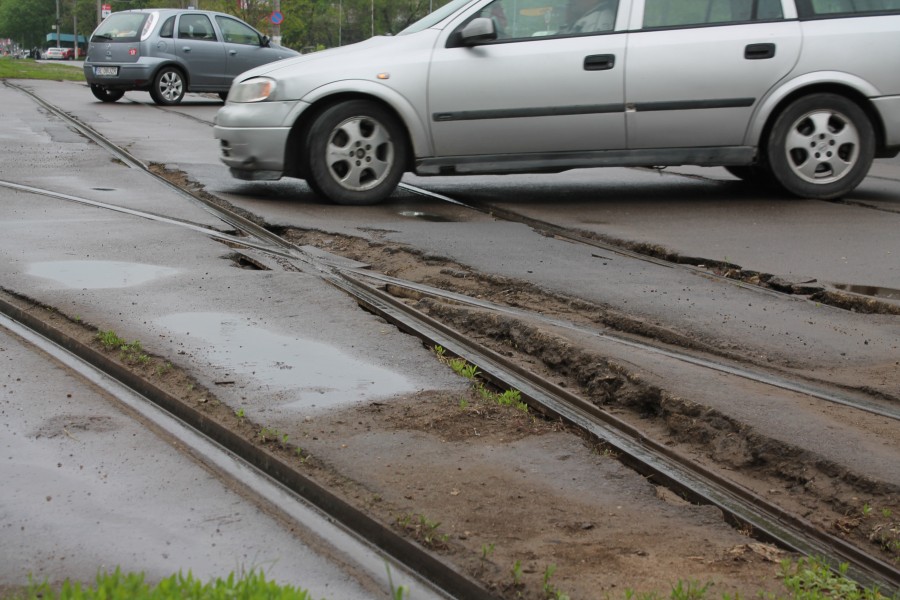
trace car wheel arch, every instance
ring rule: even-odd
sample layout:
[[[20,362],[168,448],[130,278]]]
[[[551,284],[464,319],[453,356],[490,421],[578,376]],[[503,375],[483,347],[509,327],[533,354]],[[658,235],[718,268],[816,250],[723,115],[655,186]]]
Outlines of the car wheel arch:
[[[783,85],[776,91],[767,95],[761,103],[748,132],[748,144],[758,148],[760,161],[765,150],[764,142],[768,137],[777,118],[790,104],[802,97],[820,93],[830,93],[843,96],[857,104],[870,120],[876,135],[876,149],[884,148],[885,139],[885,126],[878,112],[868,98],[880,95],[877,91],[862,80],[857,81],[851,81],[807,81],[795,80],[792,85]]]
[[[307,175],[304,171],[304,166],[306,162],[303,158],[306,137],[315,121],[323,112],[336,105],[353,100],[366,100],[377,104],[392,114],[402,126],[404,137],[403,142],[408,150],[407,162],[404,166],[404,171],[411,171],[414,165],[414,158],[417,152],[410,133],[410,128],[403,116],[395,107],[381,98],[367,94],[353,93],[341,93],[318,99],[300,114],[299,118],[294,123],[289,134],[285,149],[285,175],[305,179]]]

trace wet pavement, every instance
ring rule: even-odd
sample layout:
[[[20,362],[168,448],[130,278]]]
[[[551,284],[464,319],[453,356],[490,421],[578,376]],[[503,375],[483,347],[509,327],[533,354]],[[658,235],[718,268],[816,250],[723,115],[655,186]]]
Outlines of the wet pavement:
[[[264,424],[305,417],[316,411],[424,389],[462,389],[463,383],[435,362],[419,343],[359,309],[355,303],[311,273],[240,270],[227,246],[191,230],[0,186],[0,229],[14,233],[0,238],[0,278],[2,285],[128,339],[137,339],[158,354],[178,358],[203,385],[215,387],[223,402]],[[192,96],[177,112],[193,116],[189,120],[128,99],[150,102],[146,94],[132,94],[113,105],[96,102],[83,85],[55,82],[27,82],[49,100],[66,97],[66,108],[144,160],[179,170],[239,206],[262,215],[273,225],[289,225],[416,247],[428,255],[453,258],[489,273],[531,280],[546,288],[596,301],[652,323],[670,323],[701,338],[717,336],[759,361],[818,367],[839,378],[864,378],[867,367],[892,365],[900,355],[897,317],[853,314],[799,300],[767,301],[755,291],[713,283],[693,274],[674,276],[668,268],[623,258],[534,234],[531,229],[402,192],[380,207],[337,207],[317,201],[302,183],[253,184],[232,180],[219,162],[209,126],[196,118],[212,119],[218,102]],[[609,170],[616,183],[597,189],[597,171],[543,177],[406,179],[445,192],[479,193],[493,199],[515,198],[510,207],[541,217],[550,211],[561,224],[584,227],[601,233],[659,243],[683,253],[737,262],[745,267],[823,280],[899,290],[895,202],[880,190],[886,180],[866,181],[862,194],[875,197],[880,210],[862,213],[847,205],[736,196],[737,207],[725,203],[735,192],[734,181],[713,182],[632,170]],[[0,156],[0,178],[177,218],[222,230],[229,229],[208,211],[124,165],[54,120],[23,94],[0,85],[0,103],[11,116],[0,130],[0,143],[14,151]],[[838,430],[839,416],[803,425],[768,413],[763,401],[728,407],[750,420],[774,419],[778,435],[822,444],[822,452],[841,452],[830,436],[809,433],[815,429]],[[875,460],[863,443],[853,459],[881,475],[896,477],[896,465]],[[222,567],[199,548],[180,563],[204,565],[210,574]],[[168,479],[172,466],[140,463],[158,487]],[[679,369],[651,356],[644,363],[664,380]],[[18,519],[39,524],[44,504],[34,504]],[[724,406],[731,401],[716,390],[695,390]],[[898,380],[885,378],[871,384],[896,393]],[[79,464],[103,464],[105,454],[92,454]],[[61,537],[74,547],[82,543],[74,531]],[[38,427],[38,413],[27,416],[28,432]],[[45,550],[35,550],[31,561],[45,560]],[[238,556],[231,548],[215,559]],[[728,241],[749,232],[737,246]],[[842,234],[837,225],[855,223]],[[137,520],[142,531],[153,524]],[[241,508],[242,520],[253,512]],[[171,523],[185,523],[181,513]]]
[[[249,271],[236,265],[231,248],[193,229],[0,185],[0,279],[3,287],[55,307],[72,318],[142,344],[146,350],[183,364],[199,382],[210,388],[227,378],[229,386],[216,388],[220,399],[263,425],[325,409],[423,389],[463,389],[466,384],[437,362],[421,344],[359,309],[354,302],[312,273]],[[107,395],[0,328],[3,384],[0,475],[6,483],[0,493],[0,586],[25,584],[29,576],[92,581],[101,567],[146,571],[151,578],[189,570],[203,579],[258,567],[277,580],[312,589],[314,597],[359,598],[387,595],[386,563],[308,510],[301,518],[313,535],[306,539],[255,493],[231,490],[232,485]],[[0,131],[0,179],[173,217],[200,226],[229,232],[230,226],[143,173],[113,160],[106,151],[66,128],[25,95],[0,84],[5,123]],[[413,581],[416,598],[432,594]],[[289,500],[274,496],[276,505],[286,512]],[[407,577],[394,569],[395,584]]]
[[[148,582],[189,570],[202,581],[257,569],[265,572],[270,579],[302,586],[318,598],[369,598],[378,593],[377,580],[360,568],[356,574],[341,564],[350,552],[366,554],[330,531],[335,547],[318,536],[327,532],[302,531],[291,525],[260,497],[270,485],[256,478],[250,482],[257,490],[251,494],[239,484],[228,482],[211,469],[215,448],[200,456],[185,453],[183,438],[176,438],[79,373],[48,360],[47,354],[0,326],[0,390],[0,447],[3,451],[0,475],[4,481],[0,514],[0,585],[27,585],[29,573],[38,581],[89,580],[100,570],[144,571]],[[282,492],[277,499],[283,510],[290,511],[293,500]],[[147,403],[132,398],[141,411],[159,413]],[[366,555],[371,567],[378,558]]]

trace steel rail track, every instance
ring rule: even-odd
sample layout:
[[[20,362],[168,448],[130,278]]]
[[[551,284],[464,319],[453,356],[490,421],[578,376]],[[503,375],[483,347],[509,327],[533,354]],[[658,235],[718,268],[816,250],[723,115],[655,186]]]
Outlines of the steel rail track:
[[[472,343],[466,337],[408,306],[375,287],[365,283],[351,270],[309,254],[252,222],[181,188],[143,167],[144,171],[186,196],[205,205],[226,222],[281,249],[279,255],[301,260],[308,267],[313,266],[325,280],[348,293],[362,306],[429,344],[442,346],[451,352],[479,366],[485,378],[498,386],[517,388],[536,410],[564,419],[616,448],[622,460],[640,472],[696,501],[719,507],[731,522],[751,527],[757,536],[807,555],[823,557],[834,569],[843,562],[849,565],[848,574],[858,582],[894,592],[900,591],[900,570],[793,515],[748,490],[721,477],[645,436],[641,432],[590,403],[511,363],[491,350]],[[327,512],[330,507],[339,506],[348,527],[364,536],[368,534],[376,545],[407,550],[410,545],[391,530],[373,523],[370,518],[266,454],[245,440],[237,439],[234,433],[206,419],[193,408],[163,394],[160,405],[239,454],[248,456],[250,461]],[[429,579],[445,578],[456,585],[475,586],[461,596],[468,598],[489,597],[484,589],[459,573],[445,573],[446,565],[414,546],[418,565]],[[86,354],[114,376],[140,392],[154,392],[152,386],[88,347]],[[84,125],[63,112],[53,111],[80,131]],[[105,139],[101,145],[117,156],[123,151]],[[604,245],[603,249],[624,254],[623,249]],[[39,331],[47,326],[40,322],[32,324]],[[659,260],[637,254],[634,258]],[[31,315],[20,315],[27,322]]]
[[[425,295],[525,319],[540,321],[558,327],[592,335],[619,344],[658,354],[687,363],[728,374],[847,407],[900,421],[900,407],[860,399],[826,390],[812,384],[764,371],[754,370],[728,363],[724,361],[701,357],[691,354],[613,334],[606,330],[594,330],[557,318],[551,318],[539,313],[502,305],[426,285],[397,278],[360,268],[345,268],[344,272],[355,276],[377,281],[383,284],[407,289]]]
[[[531,406],[540,412],[566,420],[615,448],[623,461],[639,472],[697,502],[717,506],[733,524],[750,526],[757,536],[808,556],[823,556],[836,569],[841,562],[850,565],[849,574],[859,582],[889,590],[900,591],[900,572],[891,565],[819,529],[807,521],[782,509],[760,496],[691,461],[666,446],[644,436],[640,431],[596,406],[509,361],[496,352],[472,342],[468,337],[408,306],[387,293],[365,284],[349,273],[331,281],[356,299],[362,306],[429,344],[437,345],[477,366],[487,380],[503,389],[518,389]]]
[[[720,275],[703,268],[685,263],[677,263],[638,252],[585,236],[576,231],[545,221],[520,214],[514,211],[482,203],[461,201],[433,191],[402,182],[399,186],[410,192],[459,206],[507,221],[525,225],[549,237],[554,237],[604,250],[616,254],[667,268],[682,270],[717,281],[770,296],[789,299],[797,301],[806,299],[774,290],[754,285]]]
[[[455,569],[430,552],[336,495],[327,488],[293,468],[290,464],[220,423],[211,419],[201,411],[165,391],[99,351],[76,340],[30,312],[0,298],[0,312],[15,323],[42,337],[121,384],[273,480],[282,485],[365,542],[400,563],[446,595],[460,599],[488,600],[496,597],[478,582]],[[183,435],[173,430],[173,436]]]

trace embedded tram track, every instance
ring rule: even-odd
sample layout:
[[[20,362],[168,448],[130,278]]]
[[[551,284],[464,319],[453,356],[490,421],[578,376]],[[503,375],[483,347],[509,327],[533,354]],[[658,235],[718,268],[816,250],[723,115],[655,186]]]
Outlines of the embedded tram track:
[[[236,231],[229,234],[159,215],[128,210],[46,190],[0,181],[5,187],[153,219],[196,230],[229,245],[254,249],[296,262],[299,269],[313,271],[354,298],[359,305],[433,346],[438,345],[478,366],[486,378],[497,386],[518,389],[537,411],[563,419],[614,447],[625,462],[655,482],[668,486],[691,500],[719,507],[732,523],[751,527],[760,538],[808,555],[825,557],[831,565],[850,564],[849,574],[861,583],[887,590],[900,590],[900,573],[895,567],[789,513],[756,494],[677,454],[609,413],[521,367],[392,296],[385,289],[388,284],[405,286],[430,295],[449,297],[449,292],[373,274],[336,258],[300,248],[254,222],[166,179],[87,126],[27,91],[39,103],[128,165],[168,185],[172,190],[202,205]],[[491,596],[475,582],[445,565],[430,553],[403,539],[389,528],[374,521],[283,464],[279,464],[217,424],[211,423],[197,410],[167,396],[90,348],[81,347],[30,315],[3,301],[3,313],[82,357],[266,472],[359,534],[458,597],[474,598]],[[890,407],[839,395],[777,376],[743,369],[738,374],[777,388],[790,390],[898,420],[898,411]],[[674,264],[605,244],[597,247],[675,268]],[[581,237],[544,223],[533,223],[544,231],[587,244]],[[511,309],[456,295],[451,299],[498,311]],[[714,369],[735,369],[717,361],[704,360],[701,366]],[[697,358],[685,353],[675,358],[696,362]],[[679,355],[670,349],[659,347],[654,350]],[[636,343],[622,338],[619,343]]]

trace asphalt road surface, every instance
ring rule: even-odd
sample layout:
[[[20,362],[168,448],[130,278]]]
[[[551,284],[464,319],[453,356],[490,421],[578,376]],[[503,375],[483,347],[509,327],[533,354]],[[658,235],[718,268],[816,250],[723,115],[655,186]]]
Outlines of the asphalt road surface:
[[[0,186],[4,235],[0,245],[2,286],[131,339],[151,340],[158,352],[189,357],[204,384],[235,380],[239,384],[222,395],[261,418],[301,417],[334,407],[345,397],[367,400],[424,389],[460,389],[462,384],[434,363],[418,343],[357,310],[353,302],[307,275],[237,270],[221,245],[190,230]],[[458,261],[480,272],[515,279],[611,307],[644,322],[710,341],[760,363],[775,362],[834,385],[872,388],[888,398],[900,397],[900,322],[895,314],[864,315],[800,300],[770,303],[758,292],[583,247],[490,216],[402,190],[380,206],[340,208],[316,198],[302,181],[251,183],[233,180],[219,160],[210,124],[221,102],[211,97],[190,95],[176,108],[160,109],[143,93],[131,93],[115,104],[98,103],[83,84],[64,82],[18,82],[41,97],[84,122],[143,161],[181,174],[207,191],[263,218],[269,225],[306,229],[415,248],[424,254]],[[591,169],[551,175],[449,178],[406,177],[403,181],[448,196],[490,203],[542,221],[701,260],[722,261],[796,282],[852,288],[888,304],[900,304],[900,159],[878,161],[854,195],[837,203],[776,197],[749,189],[720,169]],[[0,180],[226,230],[217,218],[133,169],[127,169],[15,89],[0,87],[5,123],[0,131]],[[6,468],[21,469],[22,435],[32,444],[65,445],[71,436],[39,434],[61,416],[42,406],[14,421],[21,408],[6,402]],[[60,495],[39,480],[21,492],[34,500],[26,513],[2,524],[21,540],[33,540],[30,523],[45,523],[44,511],[61,503]],[[3,341],[12,365],[6,380],[10,396],[37,394],[41,366],[11,338]],[[35,546],[35,558],[61,562],[82,547],[78,531],[97,519],[73,491],[58,526],[74,513],[67,551]],[[897,460],[872,460],[871,448],[836,449],[827,436],[804,435],[824,453],[857,452],[850,461],[889,481],[899,481]],[[729,408],[787,438],[798,437],[789,417],[749,405]],[[77,458],[46,452],[42,469],[76,469]],[[295,364],[317,364],[316,377],[298,384],[289,369]],[[200,547],[178,564],[198,560],[209,573],[223,566],[207,562]],[[187,475],[177,489],[187,490],[198,477],[211,487],[221,484],[203,475]],[[220,494],[184,491],[169,502],[183,507],[185,499]],[[120,464],[108,472],[123,477],[117,488],[128,490],[127,468]],[[176,467],[167,464],[154,469],[163,482]],[[323,570],[322,581],[352,580]],[[211,515],[227,514],[224,508],[209,507]],[[6,583],[21,572],[0,574]],[[254,509],[241,508],[243,523]],[[53,385],[62,398],[64,382]]]

